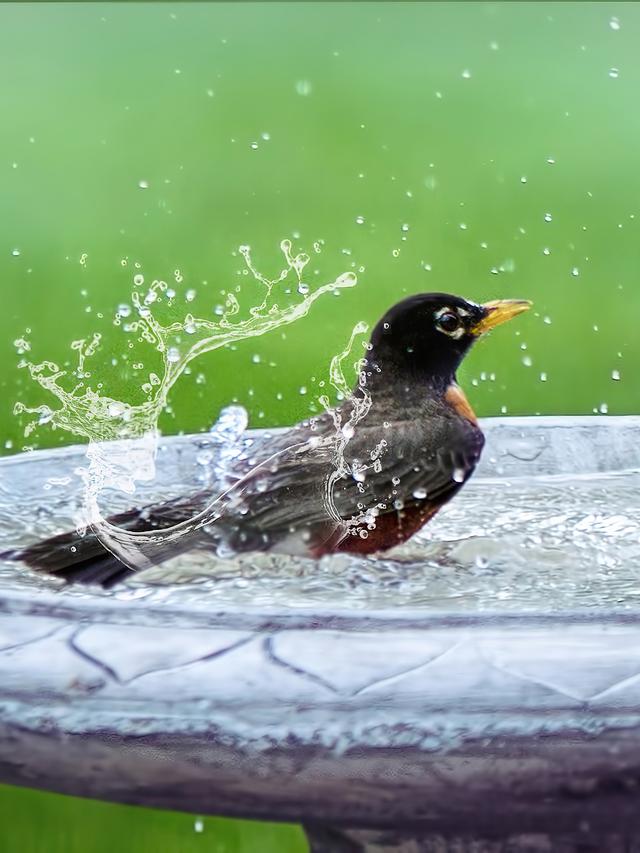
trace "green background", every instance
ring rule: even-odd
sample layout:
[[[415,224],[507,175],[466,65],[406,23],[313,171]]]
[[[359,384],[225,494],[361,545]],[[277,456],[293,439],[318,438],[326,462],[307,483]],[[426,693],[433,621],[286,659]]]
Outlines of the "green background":
[[[13,341],[29,328],[33,359],[69,360],[69,342],[100,330],[106,343],[91,369],[111,395],[134,399],[143,377],[133,366],[145,353],[124,353],[123,331],[111,325],[115,307],[129,298],[136,261],[148,279],[183,275],[175,318],[189,310],[208,318],[223,289],[238,283],[237,245],[250,243],[259,270],[275,273],[280,267],[279,241],[285,236],[309,252],[315,239],[325,240],[323,253],[312,258],[311,286],[363,266],[357,288],[318,301],[307,317],[285,331],[202,357],[175,387],[162,427],[168,432],[205,429],[221,405],[236,397],[249,408],[253,424],[286,424],[308,413],[332,355],[342,349],[356,320],[374,322],[385,308],[407,293],[446,289],[472,298],[529,297],[536,309],[476,347],[459,376],[479,414],[590,413],[605,405],[611,415],[638,412],[640,170],[639,166],[640,6],[622,3],[262,3],[225,4],[0,4],[0,284],[0,452],[15,452],[25,444],[13,402],[50,403],[20,369]],[[0,793],[3,851],[156,850],[256,851],[305,849],[298,831],[207,819],[205,833],[194,835],[192,818],[5,790]],[[73,439],[44,427],[28,443],[42,447]],[[193,304],[185,302],[187,288],[198,292]]]

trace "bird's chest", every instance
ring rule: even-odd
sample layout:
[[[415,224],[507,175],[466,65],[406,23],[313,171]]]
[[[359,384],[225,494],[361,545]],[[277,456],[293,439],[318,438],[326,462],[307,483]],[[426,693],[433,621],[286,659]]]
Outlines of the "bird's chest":
[[[375,525],[370,526],[362,524],[353,527],[347,532],[337,530],[335,536],[324,541],[313,549],[313,555],[317,557],[329,553],[350,553],[364,555],[385,551],[407,541],[436,514],[440,506],[423,502],[400,510],[395,510],[377,517]]]

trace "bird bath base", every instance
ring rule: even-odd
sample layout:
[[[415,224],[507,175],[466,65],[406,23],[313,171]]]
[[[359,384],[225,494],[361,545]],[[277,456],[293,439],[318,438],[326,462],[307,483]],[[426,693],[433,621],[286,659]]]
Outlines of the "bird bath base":
[[[353,830],[330,827],[305,827],[310,844],[310,853],[637,853],[640,849],[640,836],[626,836],[618,834],[597,835],[590,831],[584,831],[571,835],[553,835],[537,832],[515,835],[504,838],[485,838],[428,834],[419,831],[403,830]]]

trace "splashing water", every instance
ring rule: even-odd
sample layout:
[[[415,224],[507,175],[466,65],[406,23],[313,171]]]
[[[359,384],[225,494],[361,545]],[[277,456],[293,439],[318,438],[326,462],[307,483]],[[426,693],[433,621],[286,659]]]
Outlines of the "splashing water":
[[[49,360],[36,364],[23,359],[19,365],[26,368],[35,381],[58,399],[62,406],[53,412],[47,405],[32,409],[19,402],[14,408],[15,414],[28,413],[38,414],[39,418],[26,426],[25,435],[29,435],[46,414],[50,425],[95,442],[137,438],[157,429],[158,419],[166,403],[168,394],[189,363],[202,354],[241,340],[262,335],[304,317],[318,297],[340,288],[351,287],[357,283],[356,274],[348,272],[308,294],[294,305],[281,308],[271,298],[275,287],[284,281],[293,271],[297,279],[299,293],[303,272],[310,258],[304,252],[292,256],[290,240],[282,240],[281,247],[287,264],[275,279],[269,280],[253,266],[249,246],[241,246],[240,251],[253,278],[264,286],[264,298],[260,304],[249,309],[247,319],[237,319],[241,310],[237,297],[229,292],[224,312],[218,320],[212,321],[187,314],[182,321],[163,326],[154,316],[150,307],[168,287],[165,281],[154,281],[143,299],[137,290],[130,295],[138,317],[127,329],[139,333],[163,358],[162,377],[154,376],[145,388],[150,398],[142,404],[134,405],[101,394],[84,383],[86,359],[94,355],[101,343],[101,334],[95,333],[90,340],[75,341],[71,346],[78,354],[78,363],[75,374],[81,381],[69,392],[58,382],[68,373]],[[189,335],[188,346],[184,345],[184,333]]]
[[[263,301],[244,312],[235,294],[228,292],[224,308],[216,320],[202,319],[188,312],[181,321],[164,324],[154,315],[152,307],[164,295],[171,297],[174,293],[163,280],[153,281],[145,295],[134,289],[131,299],[136,318],[125,327],[127,331],[136,333],[162,357],[160,373],[152,373],[142,387],[148,398],[138,405],[105,395],[88,383],[91,375],[85,364],[98,350],[102,342],[100,334],[73,342],[72,348],[77,354],[77,366],[73,372],[78,382],[68,391],[61,382],[70,374],[52,361],[35,363],[23,358],[18,364],[28,370],[32,379],[59,401],[59,408],[53,409],[46,404],[31,408],[20,402],[13,407],[16,414],[32,414],[38,416],[25,427],[25,437],[43,423],[89,440],[86,452],[88,467],[76,470],[85,483],[85,508],[76,518],[76,527],[81,531],[92,525],[104,544],[130,566],[143,568],[149,565],[144,546],[170,543],[193,529],[215,521],[219,516],[220,502],[227,494],[214,495],[208,507],[189,521],[166,528],[151,535],[127,532],[105,521],[98,505],[98,496],[102,491],[115,489],[130,495],[136,490],[136,483],[154,480],[158,437],[158,420],[166,405],[169,392],[190,363],[201,355],[232,343],[265,334],[304,317],[319,297],[357,284],[357,276],[350,271],[311,292],[302,277],[310,258],[305,252],[293,254],[291,242],[284,239],[280,245],[286,263],[273,280],[259,272],[253,263],[249,246],[239,246],[247,271],[263,288]],[[330,381],[344,398],[351,394],[340,365],[352,347],[355,335],[366,330],[365,324],[358,324],[347,349],[332,361]],[[293,304],[282,307],[275,301],[277,288],[295,276],[295,291],[301,296]],[[232,443],[246,426],[246,414],[230,424],[222,424],[221,436]],[[354,403],[352,416],[341,434],[348,441],[347,429],[368,411],[365,396]],[[120,305],[114,321],[118,326],[129,312]],[[343,446],[339,444],[336,453],[336,466],[341,466]],[[138,273],[133,280],[137,288],[145,281]],[[28,352],[28,344],[21,339],[19,353]],[[176,270],[176,282],[183,278]]]
[[[375,526],[375,520],[380,510],[385,508],[382,504],[377,504],[355,514],[346,522],[336,507],[334,499],[334,490],[337,483],[345,477],[353,477],[360,492],[364,491],[363,483],[369,469],[378,470],[381,463],[379,458],[387,451],[387,443],[384,439],[378,442],[376,446],[369,449],[370,463],[358,461],[356,468],[353,462],[349,465],[345,457],[345,451],[348,443],[355,433],[355,427],[367,414],[371,405],[371,395],[366,386],[366,375],[361,358],[355,365],[358,378],[357,393],[352,393],[344,374],[343,363],[351,353],[356,336],[368,332],[368,325],[359,322],[354,328],[346,348],[340,353],[333,357],[330,368],[330,382],[341,397],[349,400],[350,410],[348,417],[343,423],[341,411],[330,409],[330,401],[326,395],[320,396],[320,403],[333,415],[336,434],[333,440],[333,470],[325,485],[325,505],[329,514],[336,523],[344,525],[347,531],[357,529],[359,537],[366,538],[368,533],[361,525],[365,524],[372,530]]]

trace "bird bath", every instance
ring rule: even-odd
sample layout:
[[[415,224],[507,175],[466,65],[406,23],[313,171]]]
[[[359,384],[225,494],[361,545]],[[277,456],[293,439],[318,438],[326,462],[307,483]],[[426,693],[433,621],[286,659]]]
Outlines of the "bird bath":
[[[306,825],[314,851],[549,850],[616,850],[640,829],[640,417],[498,418],[482,423],[488,439],[481,466],[470,484],[420,536],[380,560],[338,555],[318,561],[250,554],[241,560],[183,559],[138,576],[112,590],[63,588],[12,563],[0,564],[0,781],[94,798],[193,812],[300,822]],[[16,455],[0,461],[0,551],[66,528],[80,499],[83,447]],[[163,439],[153,488],[162,496],[206,480],[212,451],[206,434]]]

